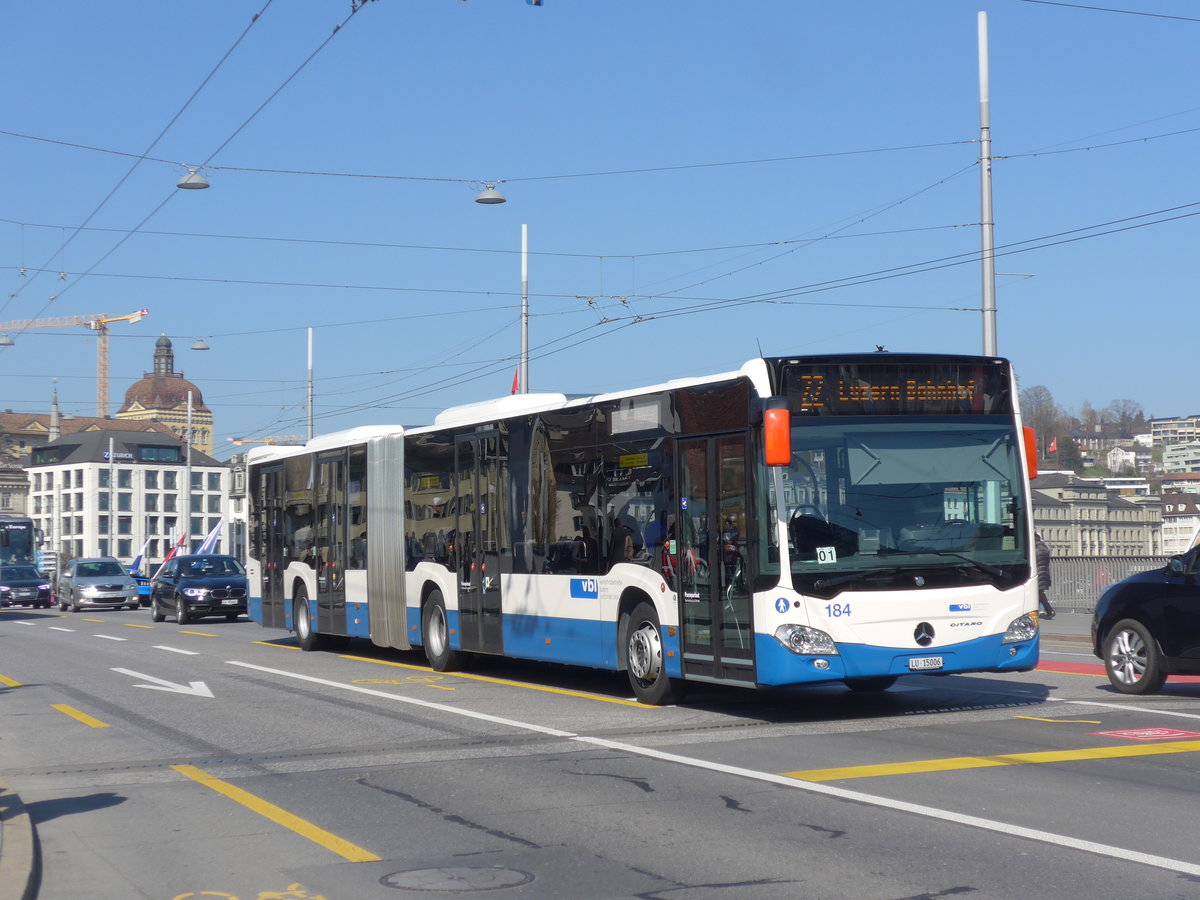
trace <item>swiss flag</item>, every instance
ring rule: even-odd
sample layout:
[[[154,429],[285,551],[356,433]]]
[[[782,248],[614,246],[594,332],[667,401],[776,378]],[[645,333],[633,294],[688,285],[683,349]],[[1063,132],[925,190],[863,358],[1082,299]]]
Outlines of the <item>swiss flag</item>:
[[[512,382],[511,393],[512,395],[516,395],[519,390],[519,377],[520,371],[519,367],[514,372],[514,377]]]
[[[1047,453],[1050,454],[1057,452],[1057,439],[1055,436],[1052,440],[1048,448]]]

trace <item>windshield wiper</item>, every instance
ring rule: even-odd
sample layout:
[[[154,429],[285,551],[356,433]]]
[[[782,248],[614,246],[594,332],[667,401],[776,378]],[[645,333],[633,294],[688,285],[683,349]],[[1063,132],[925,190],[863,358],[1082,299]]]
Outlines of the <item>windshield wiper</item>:
[[[845,584],[878,576],[891,575],[901,571],[900,567],[888,567],[849,573],[826,579],[818,579],[813,584],[814,589],[821,589],[830,588]]]
[[[972,558],[964,554],[951,551],[933,550],[926,550],[920,552],[942,557],[953,557],[964,561],[973,567],[982,572],[995,578],[999,578],[1004,576],[1005,572],[999,568]]]
[[[977,570],[995,578],[1003,577],[1006,573],[1002,569],[980,561],[961,553],[950,551],[927,548],[910,550],[887,550],[887,555],[932,555],[942,557],[954,557],[967,563]],[[881,548],[881,556],[885,551]]]

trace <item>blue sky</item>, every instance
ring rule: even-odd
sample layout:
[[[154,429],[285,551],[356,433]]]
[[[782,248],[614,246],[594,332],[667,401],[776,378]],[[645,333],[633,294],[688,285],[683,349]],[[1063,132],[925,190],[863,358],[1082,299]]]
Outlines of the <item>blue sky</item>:
[[[351,13],[350,0],[223,0],[198,6],[66,0],[53,4],[5,4],[0,42],[0,305],[0,321],[151,310],[144,321],[111,325],[111,411],[150,365],[156,337],[169,334],[181,369],[213,410],[219,458],[236,450],[226,439],[304,434],[308,327],[314,328],[316,432],[372,423],[426,424],[443,407],[508,394],[520,346],[520,226],[529,225],[531,389],[576,393],[611,390],[731,369],[753,356],[872,350],[981,352],[977,12],[988,12],[999,353],[1013,359],[1023,386],[1046,385],[1064,408],[1131,398],[1156,417],[1200,412],[1187,377],[1196,314],[1200,103],[1195,97],[1200,10],[1192,0],[1130,0],[1086,8],[1025,0],[813,3],[800,0],[544,0],[376,0]],[[96,340],[85,328],[28,329],[0,354],[0,408],[45,412],[55,385],[65,411],[95,415]],[[177,191],[185,166],[202,166],[211,190]],[[500,206],[472,202],[489,181],[509,199]]]

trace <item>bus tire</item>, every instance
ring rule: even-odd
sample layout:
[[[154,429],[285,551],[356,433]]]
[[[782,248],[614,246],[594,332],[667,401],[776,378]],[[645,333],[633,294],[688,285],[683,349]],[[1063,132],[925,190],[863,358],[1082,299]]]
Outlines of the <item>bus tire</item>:
[[[326,641],[326,636],[313,631],[310,604],[305,587],[301,586],[297,590],[293,610],[293,624],[300,650],[309,651],[325,649]]]
[[[844,683],[851,690],[857,692],[877,692],[886,690],[893,686],[897,680],[898,676],[879,676],[873,677],[844,679]]]
[[[650,705],[664,705],[678,702],[684,694],[685,684],[682,679],[669,678],[665,670],[665,663],[660,624],[654,607],[649,602],[641,602],[635,608],[629,620],[626,636],[626,664],[629,681],[638,701]]]
[[[430,594],[422,610],[422,638],[426,657],[431,667],[436,671],[452,671],[462,667],[463,654],[450,647],[450,632],[445,602],[440,591],[435,589]]]

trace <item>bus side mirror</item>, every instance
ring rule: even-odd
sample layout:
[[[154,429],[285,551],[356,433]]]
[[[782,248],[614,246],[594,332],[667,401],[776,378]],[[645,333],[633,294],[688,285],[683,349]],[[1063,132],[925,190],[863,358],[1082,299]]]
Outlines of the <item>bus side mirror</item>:
[[[787,408],[769,408],[764,411],[764,440],[765,462],[767,466],[787,466],[791,464],[790,425],[790,414]]]
[[[1034,430],[1028,426],[1024,426],[1023,429],[1024,447],[1025,447],[1028,476],[1030,480],[1036,479],[1038,475],[1037,448],[1036,436]]]

